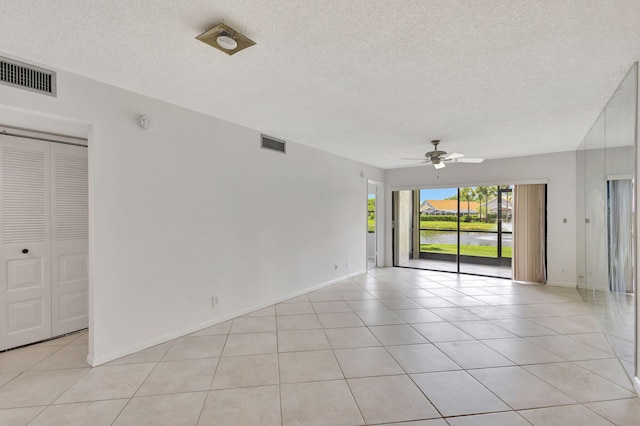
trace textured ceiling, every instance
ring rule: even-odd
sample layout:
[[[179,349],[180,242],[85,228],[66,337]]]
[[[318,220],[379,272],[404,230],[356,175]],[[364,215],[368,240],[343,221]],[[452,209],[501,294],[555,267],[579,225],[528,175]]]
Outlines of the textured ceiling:
[[[384,168],[405,166],[399,157],[419,157],[430,148],[429,139],[443,139],[442,149],[475,157],[496,158],[571,150],[576,148],[633,62],[640,58],[640,0],[465,0],[207,0],[1,0],[0,19],[0,51],[66,70],[254,128],[273,136],[309,145]],[[257,45],[230,57],[194,39],[198,34],[222,21],[256,41]]]

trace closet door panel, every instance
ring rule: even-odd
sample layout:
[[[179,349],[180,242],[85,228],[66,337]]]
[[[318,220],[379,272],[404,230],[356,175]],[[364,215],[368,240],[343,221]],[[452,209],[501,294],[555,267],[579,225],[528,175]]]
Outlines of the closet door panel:
[[[57,144],[52,144],[50,157],[51,165],[51,185],[52,213],[51,217],[52,299],[52,329],[55,336],[88,327],[88,183],[87,148]]]
[[[45,339],[51,337],[51,292],[50,269],[50,209],[49,144],[37,141],[0,135],[0,350],[18,346]]]

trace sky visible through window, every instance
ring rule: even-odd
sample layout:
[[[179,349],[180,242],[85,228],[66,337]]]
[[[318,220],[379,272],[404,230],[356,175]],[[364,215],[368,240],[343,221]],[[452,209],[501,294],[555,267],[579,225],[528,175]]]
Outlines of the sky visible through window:
[[[442,200],[448,197],[455,196],[457,193],[457,188],[442,188],[438,189],[420,189],[420,201],[421,203],[427,200]]]

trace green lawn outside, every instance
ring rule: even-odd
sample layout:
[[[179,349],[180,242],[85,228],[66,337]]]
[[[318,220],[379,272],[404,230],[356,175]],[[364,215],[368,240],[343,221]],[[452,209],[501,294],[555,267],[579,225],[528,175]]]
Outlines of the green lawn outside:
[[[497,258],[497,247],[493,246],[483,246],[461,245],[460,248],[460,254],[467,256],[490,257]],[[448,254],[457,255],[457,245],[453,244],[420,244],[420,251],[428,253]],[[502,247],[502,256],[506,258],[512,258],[512,247]]]
[[[497,223],[469,222],[460,222],[460,230],[483,231],[497,231]],[[420,220],[420,228],[423,229],[451,230],[457,230],[457,222],[435,221],[424,221]]]
[[[460,230],[481,231],[497,231],[497,223],[465,222],[460,222]],[[421,221],[420,224],[420,228],[422,229],[429,228],[427,229],[448,230],[457,230],[457,222]],[[375,231],[375,219],[369,218],[368,221],[368,229],[371,233]]]

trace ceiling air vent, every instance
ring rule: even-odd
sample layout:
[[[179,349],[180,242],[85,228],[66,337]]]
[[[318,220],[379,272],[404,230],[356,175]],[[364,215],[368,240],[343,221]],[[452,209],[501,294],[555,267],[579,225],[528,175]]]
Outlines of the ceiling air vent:
[[[10,86],[24,89],[52,96],[56,96],[56,73],[52,71],[41,68],[3,57],[0,57],[0,83]]]
[[[262,135],[261,142],[261,146],[262,148],[284,153],[286,152],[286,142],[264,135]]]

